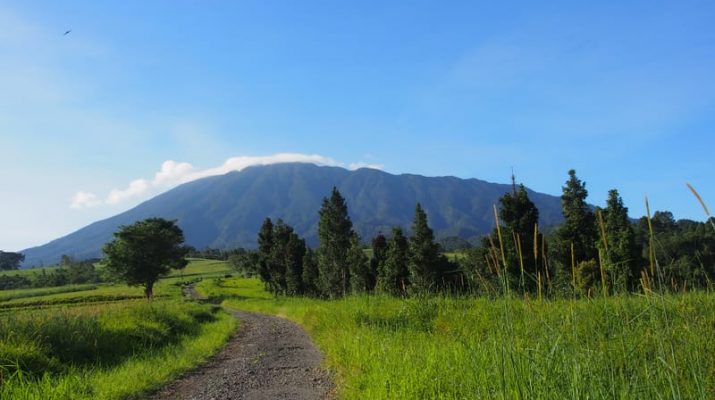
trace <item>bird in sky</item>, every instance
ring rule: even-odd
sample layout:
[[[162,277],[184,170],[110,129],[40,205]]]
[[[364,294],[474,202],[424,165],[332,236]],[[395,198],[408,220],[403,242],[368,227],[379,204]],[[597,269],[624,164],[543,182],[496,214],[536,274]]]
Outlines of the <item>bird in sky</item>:
[[[64,36],[68,35],[72,30],[70,29],[66,31],[65,31],[63,35]]]

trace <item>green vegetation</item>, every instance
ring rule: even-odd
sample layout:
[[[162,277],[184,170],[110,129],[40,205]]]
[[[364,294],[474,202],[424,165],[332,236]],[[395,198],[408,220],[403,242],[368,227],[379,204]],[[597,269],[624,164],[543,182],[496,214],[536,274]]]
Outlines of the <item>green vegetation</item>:
[[[230,269],[226,263],[209,260],[192,260],[184,272],[160,280],[155,287],[157,294],[152,302],[145,299],[141,288],[106,284],[80,285],[20,290],[0,291],[0,398],[35,399],[115,399],[138,398],[195,366],[220,349],[236,326],[236,320],[215,306],[199,304],[181,299],[181,287],[184,283],[209,277],[224,276]]]
[[[262,283],[254,279],[231,278],[217,281],[204,281],[198,286],[201,293],[216,298],[223,298],[226,306],[284,316],[304,325],[327,357],[327,364],[337,371],[341,396],[346,399],[461,398],[536,399],[572,398],[656,398],[709,399],[715,396],[715,342],[711,337],[715,321],[715,296],[705,293],[659,296],[614,296],[609,298],[549,301],[432,296],[400,299],[384,296],[353,295],[333,301],[291,297],[274,297],[262,290]]]
[[[150,218],[120,228],[114,235],[115,239],[104,246],[103,251],[106,255],[105,264],[110,273],[130,285],[142,285],[147,298],[151,298],[153,294],[153,287],[158,278],[166,275],[173,269],[182,269],[187,265],[186,256],[189,249],[183,246],[184,236],[182,231],[175,222],[159,218]]]

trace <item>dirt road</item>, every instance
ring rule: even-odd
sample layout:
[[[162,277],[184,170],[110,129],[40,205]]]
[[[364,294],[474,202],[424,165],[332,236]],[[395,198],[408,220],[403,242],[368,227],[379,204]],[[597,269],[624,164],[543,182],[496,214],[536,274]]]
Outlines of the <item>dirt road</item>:
[[[199,399],[213,400],[234,399],[284,399],[299,400],[331,398],[333,387],[328,373],[321,367],[322,355],[315,347],[306,333],[301,327],[287,320],[263,314],[238,311],[233,311],[233,315],[240,320],[240,327],[224,348],[207,363],[166,386],[152,398],[156,400]],[[193,297],[199,296],[191,287],[184,292]]]

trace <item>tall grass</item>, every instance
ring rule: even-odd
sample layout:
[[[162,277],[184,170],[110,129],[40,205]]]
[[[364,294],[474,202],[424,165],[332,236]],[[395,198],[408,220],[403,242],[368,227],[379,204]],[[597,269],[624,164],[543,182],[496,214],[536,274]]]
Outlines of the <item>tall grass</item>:
[[[7,315],[0,318],[0,398],[117,398],[142,392],[185,370],[218,349],[225,341],[235,325],[234,319],[209,306],[173,300],[169,301],[139,302],[54,311],[36,310],[15,316]],[[120,381],[122,375],[136,376],[130,381]],[[112,396],[99,393],[122,393]]]
[[[118,285],[104,285],[8,291],[0,291],[0,399],[114,399],[145,398],[147,392],[197,365],[220,349],[236,326],[236,320],[218,307],[180,300],[181,286],[187,275],[177,275],[160,280],[156,287],[159,296],[150,302],[143,298],[141,288]],[[227,273],[227,263],[193,260],[187,268],[192,281]]]
[[[595,299],[536,301],[513,299],[488,300],[483,298],[427,297],[401,299],[379,296],[353,296],[335,302],[298,298],[251,297],[248,293],[259,291],[262,284],[258,281],[230,279],[221,284],[235,289],[236,299],[227,294],[224,305],[285,316],[305,326],[327,356],[327,364],[338,373],[341,395],[347,399],[400,399],[413,398],[462,399],[467,398],[530,399],[579,398],[666,398],[707,399],[715,397],[715,342],[711,338],[715,321],[715,299],[712,295],[695,293],[663,297],[657,300],[643,296],[616,296]],[[206,291],[220,292],[223,288],[215,286]]]

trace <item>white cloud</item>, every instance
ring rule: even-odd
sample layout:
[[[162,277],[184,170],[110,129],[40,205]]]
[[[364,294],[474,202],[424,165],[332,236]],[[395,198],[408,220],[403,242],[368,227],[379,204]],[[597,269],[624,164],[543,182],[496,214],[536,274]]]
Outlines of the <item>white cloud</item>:
[[[295,162],[329,166],[343,166],[345,165],[331,158],[315,154],[284,153],[265,156],[240,156],[229,158],[221,166],[204,169],[197,169],[189,163],[170,160],[163,162],[159,171],[155,173],[152,180],[141,178],[131,181],[127,187],[122,189],[116,188],[111,190],[107,196],[102,200],[95,194],[82,191],[78,192],[73,198],[71,207],[77,209],[88,208],[103,205],[116,205],[128,200],[146,195],[184,183],[210,176],[220,175],[235,171],[240,171],[251,166],[256,166]],[[349,163],[348,169],[368,168],[383,169],[383,165],[361,162]]]
[[[130,183],[126,189],[115,189],[111,190],[109,194],[104,202],[111,205],[120,203],[127,199],[140,195],[146,192],[150,189],[152,185],[147,180],[143,179],[137,179],[130,182]]]
[[[70,208],[77,209],[93,207],[100,205],[102,202],[95,194],[81,191],[75,194],[72,199]]]
[[[356,170],[362,168],[366,168],[382,170],[384,169],[384,165],[383,164],[360,162],[349,163],[348,169],[352,170]]]

